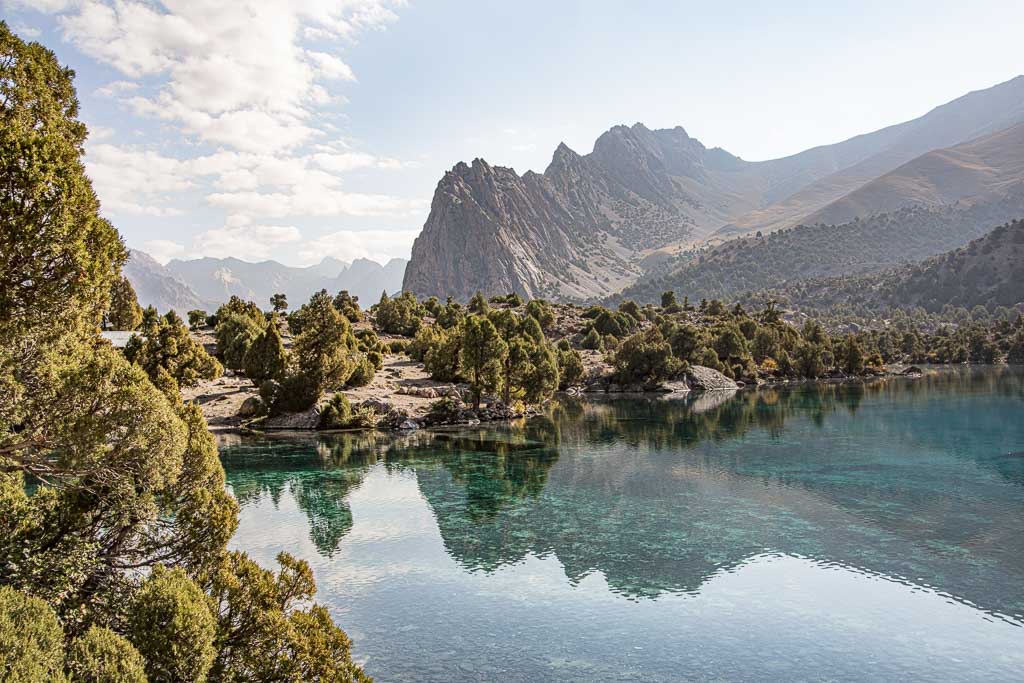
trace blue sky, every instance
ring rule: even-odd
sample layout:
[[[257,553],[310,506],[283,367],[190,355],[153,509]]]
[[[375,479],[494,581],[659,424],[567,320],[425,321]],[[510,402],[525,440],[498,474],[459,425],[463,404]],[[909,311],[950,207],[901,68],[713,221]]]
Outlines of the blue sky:
[[[329,255],[344,259],[404,257],[426,218],[436,181],[457,161],[478,157],[519,170],[543,170],[560,140],[585,154],[599,134],[615,124],[641,121],[652,128],[682,125],[694,137],[750,160],[775,158],[912,118],[969,91],[994,85],[1020,74],[1019,29],[1024,23],[1024,2],[614,2],[319,0],[1,0],[5,20],[23,37],[41,41],[76,71],[83,116],[92,131],[86,159],[104,210],[131,246],[148,251],[161,260],[209,255],[309,264]]]

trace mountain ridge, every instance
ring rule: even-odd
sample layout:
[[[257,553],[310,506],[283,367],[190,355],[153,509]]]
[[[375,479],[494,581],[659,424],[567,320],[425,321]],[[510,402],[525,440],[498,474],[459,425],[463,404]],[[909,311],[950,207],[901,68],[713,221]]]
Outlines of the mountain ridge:
[[[414,245],[402,288],[424,296],[451,294],[463,300],[479,290],[491,295],[513,291],[525,296],[581,301],[608,296],[641,278],[646,260],[661,250],[671,254],[714,234],[720,237],[751,231],[763,223],[766,231],[790,226],[846,194],[922,154],[1024,122],[1024,75],[987,89],[975,91],[932,109],[922,117],[779,159],[748,162],[718,147],[707,147],[680,127],[652,131],[641,124],[615,126],[598,137],[590,154],[579,155],[563,143],[556,148],[544,173],[529,171],[520,176],[514,170],[475,159],[471,165],[460,161],[439,180],[424,227]]]

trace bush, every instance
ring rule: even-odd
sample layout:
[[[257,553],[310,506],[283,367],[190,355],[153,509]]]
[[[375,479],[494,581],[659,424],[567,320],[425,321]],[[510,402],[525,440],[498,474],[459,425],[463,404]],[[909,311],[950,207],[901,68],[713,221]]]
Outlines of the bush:
[[[372,409],[366,408],[352,408],[351,404],[344,394],[339,393],[332,396],[328,402],[322,407],[318,428],[323,430],[340,429],[363,429],[372,428],[376,423],[376,415]]]
[[[622,383],[647,382],[661,382],[672,376],[677,368],[671,346],[655,326],[645,331],[635,334],[623,341],[613,360],[616,377]]]
[[[147,679],[145,671],[145,662],[138,650],[126,639],[107,628],[99,627],[94,625],[82,636],[74,640],[68,654],[67,668],[73,674],[73,681],[85,683],[145,683]]]
[[[412,293],[406,292],[395,298],[389,298],[383,293],[380,300],[374,309],[375,319],[378,328],[389,334],[399,334],[405,336],[412,336],[416,334],[421,325],[424,311]]]
[[[540,325],[543,330],[549,330],[555,321],[555,315],[550,305],[545,301],[538,299],[533,299],[527,305],[525,311],[526,315],[534,318]]]
[[[592,326],[584,338],[581,345],[584,349],[600,351],[603,350],[603,342],[601,334],[594,328]]]
[[[9,681],[63,681],[64,647],[64,635],[55,613],[43,600],[29,596],[8,586],[0,586],[0,673],[0,677]]]
[[[281,339],[276,314],[264,330],[254,341],[250,346],[243,359],[243,366],[247,378],[257,385],[268,379],[280,379],[286,370],[288,362],[288,356]]]
[[[388,344],[388,351],[392,354],[401,354],[408,353],[410,342],[406,340],[395,339],[390,341]],[[425,326],[420,329],[427,329]]]
[[[368,356],[364,355],[358,361],[354,370],[346,382],[349,386],[356,387],[360,387],[365,386],[371,383],[374,377],[376,370],[375,366]]]
[[[583,376],[584,370],[582,358],[578,351],[568,348],[563,348],[559,347],[557,351],[559,374],[559,389],[564,390],[579,383]]]
[[[214,644],[216,621],[206,596],[196,583],[189,578],[182,569],[168,569],[158,565],[141,587],[130,608],[128,629],[132,643],[145,658],[147,678],[154,681],[165,680],[204,681],[216,655]]]

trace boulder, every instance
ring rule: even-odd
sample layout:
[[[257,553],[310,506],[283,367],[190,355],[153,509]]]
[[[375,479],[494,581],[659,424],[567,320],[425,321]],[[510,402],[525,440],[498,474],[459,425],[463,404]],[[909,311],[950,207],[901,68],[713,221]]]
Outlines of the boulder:
[[[254,417],[263,413],[265,408],[263,400],[258,395],[253,395],[244,400],[238,410],[237,415],[244,418],[249,417]]]
[[[738,388],[737,384],[720,372],[714,369],[705,366],[693,365],[687,372],[687,378],[691,389],[697,391],[726,390],[734,390]]]

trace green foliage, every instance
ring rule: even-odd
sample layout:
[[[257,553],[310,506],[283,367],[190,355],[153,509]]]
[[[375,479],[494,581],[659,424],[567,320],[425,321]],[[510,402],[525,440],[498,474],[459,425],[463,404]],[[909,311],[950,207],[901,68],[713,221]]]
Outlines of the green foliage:
[[[200,588],[183,570],[156,566],[151,575],[141,586],[131,605],[128,624],[129,639],[146,660],[146,675],[152,680],[189,681],[204,682],[218,652],[214,645],[217,622],[207,597]]]
[[[472,315],[465,320],[459,357],[462,370],[468,380],[472,394],[474,408],[479,408],[482,394],[500,391],[502,384],[502,372],[503,364],[508,354],[508,346],[499,334],[493,323],[488,318],[478,315]]]
[[[795,369],[802,376],[808,378],[816,378],[822,376],[825,371],[825,365],[823,357],[824,351],[822,345],[811,341],[805,341],[800,343],[796,350],[795,357]]]
[[[752,356],[756,362],[760,363],[769,358],[777,360],[779,356],[780,346],[780,336],[774,327],[768,326],[759,326],[752,339],[751,348]]]
[[[386,344],[387,352],[393,354],[407,354],[412,343],[406,340],[397,339],[393,339]]]
[[[1017,331],[1010,341],[1007,356],[1007,362],[1013,364],[1024,364],[1024,328]]]
[[[842,345],[839,354],[839,359],[842,365],[842,369],[846,374],[858,375],[864,372],[865,368],[865,355],[861,346],[854,335],[847,335]]]
[[[373,379],[377,368],[367,353],[361,356],[356,363],[355,368],[352,372],[347,381],[348,385],[354,387],[361,387],[369,385]]]
[[[617,380],[624,383],[657,383],[668,379],[675,373],[677,365],[672,353],[671,345],[665,340],[660,330],[656,326],[635,334],[624,340],[614,355],[613,363]]]
[[[446,304],[439,307],[435,315],[436,324],[445,329],[452,329],[458,327],[466,317],[465,311],[461,305],[450,297],[448,297]]]
[[[569,348],[564,348],[558,347],[557,352],[559,379],[559,389],[564,390],[579,383],[583,376],[584,372],[584,368],[581,355],[576,350]]]
[[[663,309],[674,309],[678,307],[675,291],[669,290],[662,293],[661,296],[660,304]]]
[[[387,334],[399,334],[405,336],[414,336],[422,323],[424,311],[411,292],[404,292],[399,297],[389,298],[383,293],[380,301],[374,308],[375,321],[378,328]]]
[[[84,634],[73,641],[67,657],[67,667],[76,683],[146,683],[145,661],[139,652],[130,641],[107,628],[93,625]]]
[[[134,334],[125,350],[126,358],[142,367],[152,380],[156,381],[162,371],[172,378],[179,387],[192,387],[201,380],[214,379],[221,376],[223,369],[220,363],[208,354],[202,346],[190,336],[188,330],[172,311],[157,322],[156,327],[143,339]]]
[[[517,308],[523,305],[523,298],[518,294],[513,292],[503,296],[492,296],[489,300],[490,303],[497,304],[506,304],[513,308]]]
[[[331,298],[325,290],[313,295],[308,305],[303,306],[303,331],[295,338],[292,350],[298,373],[312,384],[311,390],[318,398],[324,391],[340,388],[349,378],[358,363],[357,343],[348,320],[335,309]]]
[[[364,408],[353,409],[345,394],[337,393],[325,404],[321,410],[319,425],[319,429],[363,429],[373,427],[376,421],[376,417],[372,410]]]
[[[681,361],[697,362],[697,353],[703,350],[706,343],[705,337],[699,329],[692,324],[684,323],[685,324],[672,326],[667,336],[674,356]]]
[[[748,355],[746,339],[736,323],[726,323],[718,326],[712,330],[712,345],[722,362],[728,364],[745,359]]]
[[[57,617],[44,600],[27,595],[8,586],[0,586],[0,678],[5,681],[64,681],[64,635]]]
[[[359,322],[364,318],[358,302],[358,297],[350,295],[347,290],[341,290],[335,297],[333,301],[335,308],[351,322]]]
[[[243,367],[247,378],[258,386],[266,380],[272,379],[278,380],[282,378],[287,368],[289,359],[281,338],[278,319],[276,312],[264,329],[249,347],[243,359]]]
[[[176,383],[169,366],[186,378],[180,347],[172,354],[167,347],[180,341],[181,320],[174,314],[160,318],[152,308],[143,315],[143,334],[158,336],[160,354],[137,342],[132,353],[145,355],[153,376],[128,361],[95,333],[126,254],[115,230],[97,215],[98,205],[80,164],[85,129],[79,121],[71,76],[43,47],[21,43],[0,21],[0,159],[0,213],[4,221],[0,252],[0,584],[0,675],[17,680],[62,680],[65,666],[76,680],[137,680],[138,659],[115,633],[129,638],[145,661],[150,680],[202,680],[217,653],[267,652],[243,629],[231,639],[218,639],[209,583],[196,583],[222,561],[237,523],[237,505],[227,490],[215,443],[198,407],[167,390]],[[290,680],[357,680],[363,676],[349,658],[346,639],[319,607],[285,615],[295,629],[282,652],[293,664]],[[247,605],[253,620],[276,628],[282,606]],[[224,314],[247,315],[242,304]]]
[[[217,615],[216,640],[221,646],[210,673],[210,679],[228,681],[328,681],[340,683],[370,681],[351,660],[350,643],[344,632],[332,623],[326,609],[309,603],[316,590],[312,572],[307,563],[282,552],[277,558],[282,569],[276,573],[262,568],[242,553],[232,552],[225,555],[220,565],[209,577],[210,591]]]
[[[486,298],[480,291],[477,291],[475,295],[470,300],[468,307],[469,313],[475,315],[486,315],[490,312],[490,307]]]
[[[603,350],[603,343],[602,336],[595,327],[591,327],[585,336],[581,344],[584,349],[600,351]]]
[[[282,313],[286,312],[288,308],[288,304],[286,295],[282,293],[276,293],[271,296],[270,301],[273,313]]]
[[[603,336],[611,335],[617,338],[622,338],[627,336],[633,332],[636,328],[637,321],[632,317],[621,312],[614,312],[606,309],[600,312],[594,320],[593,327],[599,333]]]
[[[460,381],[462,377],[462,359],[461,354],[463,343],[464,322],[455,328],[447,330],[435,328],[431,342],[426,348],[423,357],[424,368],[430,374],[432,378],[441,381]]]
[[[188,312],[188,319],[190,328],[196,330],[204,326],[207,322],[208,317],[206,311],[199,309],[193,309]]]
[[[131,284],[126,277],[122,276],[115,280],[111,289],[110,300],[110,309],[107,314],[107,320],[111,328],[115,330],[124,330],[128,331],[136,329],[142,321],[142,308],[138,303],[135,291]]]
[[[540,325],[543,330],[550,330],[555,321],[555,315],[553,309],[546,301],[539,299],[533,299],[527,305],[525,311],[526,315],[534,318]]]
[[[99,215],[99,205],[80,159],[87,132],[78,117],[78,103],[72,82],[74,71],[61,66],[53,53],[37,43],[24,43],[0,22],[0,160],[0,214],[3,224],[0,240],[0,335],[0,348],[9,348],[14,334],[53,332],[60,334],[73,326],[98,324],[109,305],[110,290],[128,254],[114,228]]]
[[[256,317],[250,314],[222,310],[217,313],[218,320],[215,332],[217,343],[217,351],[226,366],[233,370],[243,370],[245,356],[256,339],[262,334],[266,327],[266,322],[261,313]]]
[[[631,317],[636,321],[644,320],[644,316],[638,304],[632,300],[625,300],[619,304],[618,311]]]

